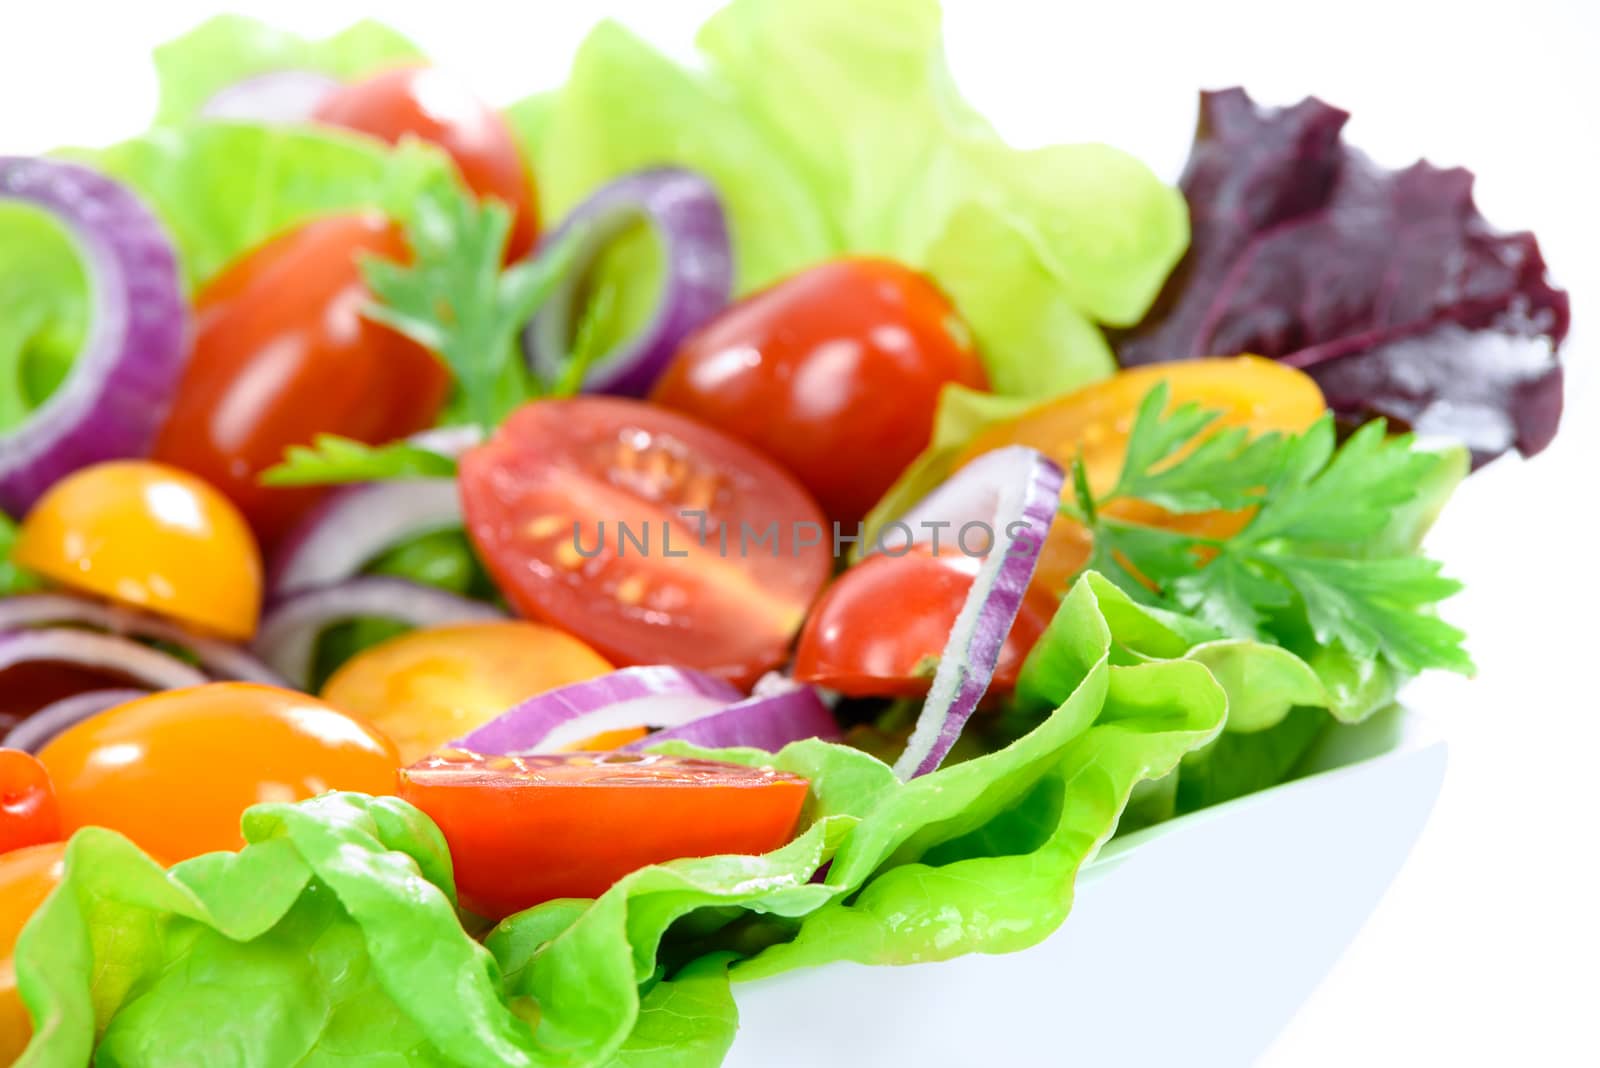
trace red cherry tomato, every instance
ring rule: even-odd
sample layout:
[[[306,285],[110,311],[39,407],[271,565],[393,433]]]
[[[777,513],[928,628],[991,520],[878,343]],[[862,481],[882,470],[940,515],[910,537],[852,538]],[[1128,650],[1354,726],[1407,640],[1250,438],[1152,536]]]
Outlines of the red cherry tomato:
[[[272,489],[258,484],[260,472],[280,462],[289,445],[309,444],[318,433],[332,433],[376,444],[431,426],[449,390],[450,376],[435,357],[406,337],[361,315],[369,297],[357,264],[363,254],[401,260],[410,254],[398,230],[377,216],[344,216],[317,220],[275,238],[230,266],[198,296],[195,349],[154,452],[156,458],[203,476],[239,505],[264,543],[269,544],[320,496],[317,490]]]
[[[624,875],[645,866],[683,857],[764,853],[785,844],[794,832],[808,788],[807,779],[774,770],[657,755],[589,753],[498,757],[451,750],[428,758],[400,772],[400,795],[437,822],[447,841],[463,903],[473,911],[494,920],[551,899],[597,897]]]
[[[793,668],[794,678],[853,696],[915,696],[927,693],[935,668],[982,560],[942,547],[937,555],[920,545],[901,557],[875,553],[845,572],[819,599],[800,636]],[[1054,615],[1054,600],[1045,594],[1029,592],[1001,651],[991,688],[1003,691],[1014,688],[1020,665]]]
[[[460,480],[468,529],[495,580],[518,613],[567,630],[617,665],[673,663],[696,668],[745,684],[784,660],[789,643],[830,570],[832,544],[821,513],[806,492],[772,462],[744,445],[693,419],[629,399],[582,397],[531,403],[513,414],[489,442],[462,458]]]
[[[689,338],[656,386],[652,398],[662,405],[689,413],[761,449],[788,468],[835,519],[850,523],[864,516],[929,441],[939,392],[947,382],[986,389],[985,371],[950,303],[927,278],[897,263],[876,259],[841,259],[812,268],[742,300]]]
[[[58,840],[61,836],[61,819],[54,789],[49,775],[43,764],[29,753],[14,749],[0,749],[0,853]]]
[[[478,196],[496,198],[513,211],[513,226],[507,258],[519,258],[532,249],[539,228],[533,180],[518,151],[512,132],[503,118],[452,76],[433,67],[391,69],[335,91],[318,106],[313,117],[322,122],[362,132],[396,144],[407,134],[441,146],[452,157],[466,183]]]

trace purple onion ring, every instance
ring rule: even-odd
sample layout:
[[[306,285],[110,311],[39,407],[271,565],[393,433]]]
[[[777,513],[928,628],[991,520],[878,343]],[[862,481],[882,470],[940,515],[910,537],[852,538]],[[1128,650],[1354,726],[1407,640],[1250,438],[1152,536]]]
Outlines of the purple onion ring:
[[[147,696],[150,691],[139,689],[102,689],[82,692],[57,700],[25,718],[8,732],[1,743],[6,747],[37,753],[50,740],[77,723],[116,706]]]

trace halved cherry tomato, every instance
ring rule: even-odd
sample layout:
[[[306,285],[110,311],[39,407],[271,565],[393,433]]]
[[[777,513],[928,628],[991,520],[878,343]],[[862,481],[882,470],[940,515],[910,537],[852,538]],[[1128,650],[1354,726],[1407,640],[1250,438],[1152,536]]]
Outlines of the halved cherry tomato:
[[[313,117],[318,121],[362,132],[395,144],[408,134],[438,145],[453,159],[467,186],[480,197],[495,197],[513,211],[513,228],[508,249],[509,258],[519,258],[532,249],[539,228],[534,184],[506,121],[456,78],[435,68],[410,67],[389,70],[333,91],[317,108]]]
[[[1036,448],[1065,467],[1081,454],[1091,488],[1097,493],[1110,491],[1119,474],[1139,403],[1159,381],[1168,383],[1172,407],[1191,402],[1221,413],[1215,428],[1244,427],[1255,435],[1271,431],[1304,432],[1327,408],[1318,385],[1307,374],[1275,361],[1247,356],[1168,363],[1128,370],[1048,402],[978,435],[957,458],[956,468],[983,453],[1006,445],[1021,444]],[[1041,551],[1034,583],[1059,595],[1088,559],[1093,543],[1085,528],[1063,516],[1056,519]],[[1249,512],[1213,512],[1174,516],[1143,502],[1123,500],[1105,507],[1110,516],[1223,539],[1239,531],[1248,520]]]
[[[516,757],[481,756],[453,749],[402,770],[400,795],[437,822],[447,841],[464,905],[494,920],[551,899],[597,897],[624,875],[645,866],[683,857],[763,853],[781,846],[792,836],[808,789],[807,779],[774,770],[657,755],[618,753],[557,754]]]
[[[359,215],[318,219],[277,237],[232,264],[199,294],[194,350],[155,448],[155,457],[205,477],[238,504],[268,546],[322,494],[316,489],[276,489],[259,485],[260,473],[281,461],[287,446],[309,444],[318,433],[336,434],[369,443],[386,442],[431,426],[448,392],[451,378],[439,361],[412,340],[362,315],[369,298],[358,267],[363,255],[403,261],[410,253],[399,231],[380,216]]]
[[[980,389],[988,387],[984,369],[952,305],[926,277],[900,264],[882,259],[847,258],[813,267],[735,304],[688,339],[654,389],[652,400],[695,416],[763,450],[790,470],[833,518],[849,524],[863,517],[929,441],[941,387],[953,382]]]
[[[490,572],[520,614],[562,627],[618,665],[668,663],[697,668],[745,684],[779,663],[830,569],[832,538],[814,501],[776,465],[736,440],[685,416],[632,400],[590,396],[531,403],[512,415],[490,442],[468,453],[461,462],[461,488],[468,528]]]
[[[154,855],[172,863],[206,852],[242,848],[240,816],[248,806],[266,801],[295,802],[335,789],[392,794],[399,757],[392,743],[368,724],[304,694],[250,683],[215,683],[160,693],[113,708],[72,726],[46,744],[38,756],[54,781],[65,831],[95,824],[117,830]]]
[[[903,555],[873,554],[846,571],[820,597],[800,635],[793,667],[794,678],[853,696],[872,697],[916,696],[927,693],[936,665],[983,560],[943,546],[936,556],[927,546],[918,546]],[[991,687],[1001,691],[1013,689],[1023,660],[1054,615],[1054,600],[1041,593],[1031,593],[1025,600],[1003,646]]]
[[[157,613],[231,638],[249,638],[254,632],[261,602],[262,566],[257,544],[238,509],[208,483],[184,471],[149,461],[111,461],[84,468],[57,482],[32,508],[19,531],[13,555],[17,563],[64,585]]]
[[[32,915],[61,881],[64,871],[65,841],[20,848],[0,855],[0,1064],[10,1064],[21,1057],[32,1035],[32,1021],[18,991],[14,969],[13,954],[20,933]]]
[[[414,631],[372,647],[347,661],[327,682],[321,694],[331,705],[364,717],[396,743],[403,764],[419,760],[534,695],[610,672],[613,666],[580,641],[555,628],[528,622],[493,622],[431,628]]]
[[[56,798],[49,774],[39,760],[29,753],[16,749],[0,748],[0,855],[24,847],[55,841],[61,837],[61,821]]]

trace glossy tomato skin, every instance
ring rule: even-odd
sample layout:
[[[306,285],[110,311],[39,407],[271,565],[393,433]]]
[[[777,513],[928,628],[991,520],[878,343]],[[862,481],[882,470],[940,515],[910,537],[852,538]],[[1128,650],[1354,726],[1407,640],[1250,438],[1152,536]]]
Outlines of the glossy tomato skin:
[[[399,757],[392,743],[369,725],[305,694],[248,683],[214,683],[159,693],[114,708],[76,724],[47,743],[38,755],[54,782],[66,832],[92,825],[118,830],[151,854],[170,864],[207,852],[242,848],[240,817],[247,807],[263,801],[295,802],[335,789],[377,794],[392,794]]]
[[[900,264],[882,259],[848,258],[815,266],[740,301],[688,338],[652,392],[653,399],[665,406],[689,413],[753,445],[779,461],[812,492],[831,517],[849,524],[863,517],[929,441],[939,393],[947,382],[987,389],[984,368],[951,304],[930,280]]]
[[[1319,387],[1307,374],[1276,361],[1246,356],[1183,361],[1120,371],[1113,376],[1047,402],[977,435],[955,461],[956,469],[991,449],[1017,444],[1035,448],[1067,469],[1081,456],[1091,488],[1097,493],[1109,492],[1118,477],[1138,405],[1159,381],[1168,384],[1172,407],[1191,402],[1219,412],[1216,428],[1241,427],[1256,435],[1271,431],[1301,433],[1322,416],[1326,407]],[[1093,545],[1089,532],[1066,516],[1058,516],[1042,547],[1034,583],[1059,595],[1088,559]],[[1226,538],[1238,532],[1249,520],[1249,512],[1212,512],[1172,515],[1143,501],[1119,500],[1106,505],[1104,512],[1117,518],[1162,526],[1200,536]]]
[[[815,501],[774,463],[751,448],[693,419],[634,400],[587,396],[531,403],[513,414],[490,441],[462,457],[460,481],[468,530],[495,580],[519,614],[565,629],[618,665],[667,663],[700,669],[744,685],[780,663],[831,567],[832,539]],[[769,529],[775,531],[769,543],[754,540]]]
[[[936,665],[982,561],[941,546],[938,555],[921,545],[900,556],[873,554],[846,571],[819,598],[798,641],[793,668],[794,678],[855,697],[907,697],[927,694]],[[1054,599],[1034,591],[1027,596],[1001,650],[990,690],[1007,691],[1013,688],[1022,662],[1054,615]]]
[[[0,855],[0,1064],[10,1064],[20,1058],[32,1037],[32,1021],[17,986],[13,958],[15,946],[23,928],[36,910],[63,879],[65,841],[19,848]]]
[[[493,719],[528,698],[555,688],[597,677],[612,670],[611,664],[577,639],[555,628],[528,622],[508,621],[421,628],[367,649],[342,665],[323,686],[323,698],[334,706],[362,717],[396,742],[403,763],[412,763]]]
[[[16,749],[0,748],[0,855],[24,847],[55,841],[61,837],[61,820],[53,786],[48,773],[42,764],[31,754]]]
[[[442,147],[455,163],[468,187],[480,197],[495,197],[513,211],[513,227],[508,248],[509,258],[520,258],[533,248],[539,227],[534,184],[506,121],[457,79],[444,71],[427,67],[403,67],[382,72],[334,91],[318,106],[313,117],[318,121],[368,134],[394,144],[407,134]]]
[[[12,556],[18,563],[67,587],[140,608],[225,637],[245,640],[255,632],[262,595],[262,560],[255,539],[238,509],[205,480],[169,465],[139,460],[120,460],[84,467],[56,483],[33,507],[20,528]]]
[[[400,795],[437,822],[448,843],[464,906],[494,920],[552,899],[597,897],[627,873],[648,865],[684,857],[764,853],[785,844],[793,835],[808,789],[808,780],[779,771],[649,754],[615,753],[552,754],[519,757],[483,756],[454,749],[402,770]]]
[[[450,375],[434,356],[401,334],[366,318],[361,312],[370,299],[358,265],[364,255],[403,261],[410,253],[398,229],[379,216],[353,215],[319,219],[280,235],[232,264],[199,294],[194,350],[154,451],[155,457],[195,473],[217,486],[243,510],[265,545],[271,545],[322,494],[322,490],[268,488],[259,484],[260,473],[281,461],[287,446],[310,444],[318,433],[336,434],[369,443],[385,442],[431,427],[449,391]]]

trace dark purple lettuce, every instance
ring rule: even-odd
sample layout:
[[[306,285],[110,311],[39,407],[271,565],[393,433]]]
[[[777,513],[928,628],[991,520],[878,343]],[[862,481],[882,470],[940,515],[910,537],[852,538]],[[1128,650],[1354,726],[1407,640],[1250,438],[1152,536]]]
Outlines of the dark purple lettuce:
[[[1489,225],[1473,204],[1471,173],[1420,162],[1399,171],[1384,170],[1341,140],[1347,114],[1312,98],[1283,110],[1258,107],[1241,88],[1203,94],[1196,140],[1181,183],[1192,214],[1191,249],[1143,323],[1114,339],[1124,366],[1253,352],[1302,368],[1316,378],[1341,422],[1355,424],[1380,416],[1423,433],[1451,437],[1468,445],[1478,465],[1514,447],[1526,456],[1544,449],[1555,433],[1562,405],[1562,374],[1556,353],[1569,325],[1569,297],[1549,283],[1537,242],[1529,233],[1501,233]]]

